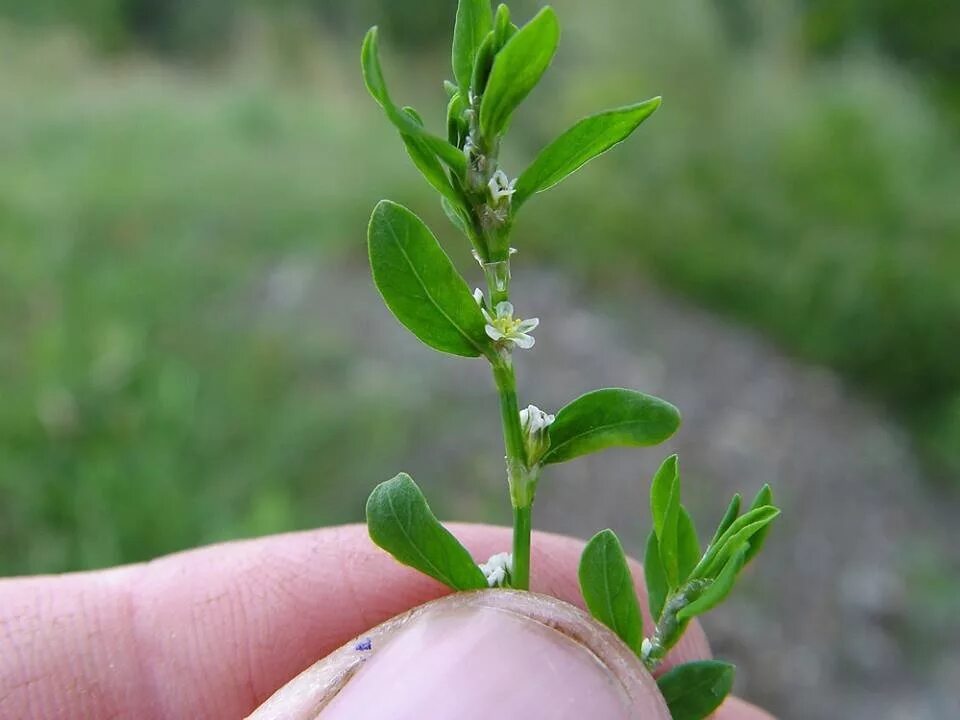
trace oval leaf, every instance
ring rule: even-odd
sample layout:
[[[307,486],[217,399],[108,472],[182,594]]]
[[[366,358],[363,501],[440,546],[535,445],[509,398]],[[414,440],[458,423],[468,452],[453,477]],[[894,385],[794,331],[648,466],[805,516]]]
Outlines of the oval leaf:
[[[732,689],[735,670],[734,666],[728,663],[712,660],[704,660],[679,665],[658,678],[657,684],[667,704],[672,720],[703,720],[719,706]]]
[[[661,105],[661,97],[656,97],[644,102],[606,111],[582,119],[543,149],[532,163],[519,177],[516,184],[516,191],[512,198],[512,205],[516,209],[532,195],[552,187],[590,161],[624,140],[648,117]]]
[[[452,66],[457,82],[464,93],[469,88],[478,49],[486,36],[492,29],[493,19],[490,0],[460,0],[456,15],[452,51]]]
[[[699,541],[694,522],[687,509],[681,505],[679,509],[677,528],[678,570],[678,582],[682,584],[688,578],[700,559],[701,553]]]
[[[468,552],[453,535],[442,526],[430,509],[420,489],[406,473],[400,473],[396,477],[377,486],[370,495],[366,505],[366,515],[369,534],[374,543],[388,552],[400,562],[424,573],[456,590],[482,589],[488,586],[484,575]]]
[[[676,454],[668,457],[661,465],[654,477],[651,486],[651,510],[655,531],[657,535],[661,559],[670,591],[679,586],[679,562],[678,529],[680,513],[680,479],[678,458]]]
[[[661,559],[656,534],[652,529],[647,538],[644,560],[644,570],[650,611],[655,623],[659,621],[669,590],[666,576]]]
[[[579,578],[582,594],[591,615],[615,632],[628,647],[638,653],[643,632],[642,618],[633,581],[621,543],[613,531],[608,529],[596,534],[584,547],[579,566]]]
[[[383,109],[388,118],[400,132],[420,138],[430,149],[438,157],[460,176],[464,175],[466,168],[466,159],[461,151],[443,139],[429,133],[407,113],[400,110],[391,100],[379,60],[377,27],[372,27],[365,36],[361,50],[361,64],[364,81],[371,95]]]
[[[680,414],[674,406],[658,398],[628,389],[608,388],[585,393],[557,412],[555,423],[549,426],[550,448],[542,460],[544,464],[562,462],[586,454],[617,446],[647,446],[659,443],[671,436],[680,425]]]
[[[492,139],[500,134],[515,109],[536,85],[549,65],[555,52],[559,38],[559,27],[554,11],[549,6],[544,8],[531,20],[514,34],[496,55],[482,97],[480,108],[480,129],[485,138]]]
[[[387,305],[400,322],[427,345],[441,351],[461,356],[474,357],[483,354],[489,345],[484,329],[483,317],[468,287],[426,225],[413,213],[401,205],[385,200],[378,203],[371,217],[368,234],[369,255],[374,280]]]

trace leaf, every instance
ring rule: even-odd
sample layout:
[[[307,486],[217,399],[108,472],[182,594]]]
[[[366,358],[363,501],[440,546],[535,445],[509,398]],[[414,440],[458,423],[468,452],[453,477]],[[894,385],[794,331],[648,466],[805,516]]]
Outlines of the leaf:
[[[750,540],[750,546],[745,558],[744,564],[748,563],[759,553],[765,541],[770,528],[770,523],[755,533]],[[772,505],[773,501],[772,491],[769,485],[765,484],[758,493],[751,506],[751,509]]]
[[[651,486],[651,510],[663,568],[667,579],[669,589],[675,589],[679,584],[679,563],[678,528],[680,509],[680,480],[677,455],[670,455],[661,465],[654,477]]]
[[[538,82],[549,65],[555,52],[559,38],[559,27],[554,11],[549,6],[544,8],[531,20],[514,34],[496,55],[482,96],[479,119],[481,132],[485,138],[492,139],[498,136],[509,120],[512,113]]]
[[[518,30],[517,26],[510,21],[510,14],[509,9],[506,4],[501,3],[497,8],[494,19],[494,44],[496,49],[501,49],[506,43]]]
[[[446,216],[451,222],[461,233],[469,237],[470,233],[466,222],[457,207],[451,204],[446,197],[441,197],[441,206]]]
[[[692,576],[709,578],[715,576],[733,554],[739,550],[740,546],[773,520],[781,512],[774,506],[765,506],[750,510],[735,520],[715,545],[707,550],[694,572]]]
[[[694,523],[687,509],[681,505],[679,509],[677,528],[678,570],[678,583],[683,583],[688,577],[699,561],[701,553],[698,537]]]
[[[633,581],[621,543],[613,531],[608,529],[596,534],[584,547],[579,566],[579,578],[582,594],[591,615],[615,632],[628,647],[638,653],[643,632],[642,619]]]
[[[516,184],[516,191],[512,198],[512,206],[517,209],[533,194],[549,189],[590,161],[624,140],[648,117],[660,106],[661,99],[656,97],[643,102],[599,113],[582,119],[558,137],[539,153],[533,162],[519,177]]]
[[[460,0],[456,15],[452,51],[452,64],[455,77],[461,89],[465,92],[469,88],[478,49],[486,36],[491,30],[493,21],[490,0]]]
[[[651,615],[655,623],[659,620],[668,594],[667,580],[660,557],[656,534],[652,529],[647,539],[644,561],[644,570],[649,604]]]
[[[426,142],[420,137],[401,132],[401,136],[408,154],[414,164],[429,184],[451,202],[458,206],[462,205],[463,201],[451,184],[441,164],[436,155]],[[414,108],[404,107],[402,111],[414,120],[419,125],[423,125]]]
[[[736,519],[739,513],[741,501],[740,493],[736,493],[733,497],[724,515],[721,520],[715,533],[707,547],[713,547],[723,534]]]
[[[680,423],[679,413],[675,407],[663,400],[630,389],[608,388],[589,392],[574,400],[557,413],[555,422],[549,426],[550,448],[542,460],[543,464],[562,462],[586,454],[617,446],[648,446],[662,442],[676,431]]]
[[[366,504],[366,515],[369,534],[374,543],[388,552],[400,562],[416,569],[458,591],[487,588],[486,578],[469,553],[452,534],[444,528],[433,514],[419,488],[407,473],[400,473],[392,479],[382,483],[373,490]]]
[[[371,217],[368,233],[369,254],[374,281],[386,304],[401,323],[426,344],[440,351],[472,358],[483,354],[489,345],[484,329],[483,317],[468,287],[426,225],[413,212],[398,204],[383,199],[375,208]]]
[[[732,688],[735,671],[734,665],[714,660],[702,660],[679,665],[665,673],[657,679],[658,686],[667,704],[672,720],[702,720],[719,707]]]
[[[723,601],[731,591],[737,576],[744,564],[748,546],[743,544],[740,550],[735,553],[727,562],[714,581],[694,600],[688,605],[681,609],[677,614],[679,620],[684,621],[705,613],[715,607]]]
[[[445,163],[460,176],[464,175],[466,168],[466,159],[461,151],[444,140],[427,132],[411,115],[400,110],[390,98],[379,60],[377,27],[372,27],[365,36],[361,50],[361,62],[364,80],[370,94],[384,110],[388,118],[400,132],[418,137]]]

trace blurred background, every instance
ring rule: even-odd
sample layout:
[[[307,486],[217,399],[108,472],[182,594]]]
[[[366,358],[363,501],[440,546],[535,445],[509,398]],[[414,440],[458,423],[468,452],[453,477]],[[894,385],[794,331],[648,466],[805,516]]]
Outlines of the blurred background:
[[[691,509],[703,530],[715,525],[731,493],[772,483],[785,511],[764,552],[730,603],[706,619],[717,652],[739,663],[737,690],[786,718],[943,718],[960,716],[960,548],[960,32],[960,4],[931,0],[676,0],[665,2],[555,0],[564,33],[553,70],[520,110],[504,154],[507,170],[516,175],[546,141],[584,114],[661,94],[665,105],[624,145],[529,204],[516,226],[515,290],[520,309],[542,319],[536,348],[517,360],[522,400],[551,410],[596,385],[626,385],[661,395],[681,407],[686,424],[666,448],[605,453],[551,470],[540,485],[537,526],[583,536],[611,525],[637,555],[648,527],[648,478],[668,451],[679,450]],[[394,94],[441,128],[455,0],[0,0],[0,575],[59,572],[141,560],[207,542],[361,519],[364,499],[373,485],[403,469],[417,477],[441,516],[509,523],[496,405],[485,365],[433,354],[396,325],[372,288],[365,260],[365,224],[381,196],[409,204],[428,222],[473,284],[477,269],[359,79],[359,42],[367,26],[380,24],[384,66]],[[534,2],[513,2],[515,20],[530,18]]]

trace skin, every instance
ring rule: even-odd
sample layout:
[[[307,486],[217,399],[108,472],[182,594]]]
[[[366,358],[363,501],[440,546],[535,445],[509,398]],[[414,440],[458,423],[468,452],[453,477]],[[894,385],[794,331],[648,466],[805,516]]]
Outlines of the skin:
[[[148,563],[84,573],[0,580],[0,717],[45,720],[56,718],[234,718],[246,716],[302,670],[369,628],[446,592],[438,583],[398,564],[370,542],[363,526],[352,525],[216,545],[160,558]],[[554,534],[534,533],[531,589],[583,607],[575,575],[583,542]],[[477,525],[451,525],[451,529],[479,559],[511,546],[509,529]],[[664,666],[711,656],[700,626],[692,625]],[[770,715],[732,697],[713,716],[722,720],[769,720]],[[645,598],[640,565],[631,567],[641,597]]]

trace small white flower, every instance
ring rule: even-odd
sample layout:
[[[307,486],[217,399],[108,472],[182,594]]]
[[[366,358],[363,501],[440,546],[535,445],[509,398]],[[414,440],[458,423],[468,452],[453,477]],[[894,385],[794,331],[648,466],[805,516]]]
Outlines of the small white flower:
[[[483,292],[479,287],[474,290],[473,296],[474,300],[481,309],[485,307],[485,297]]]
[[[641,658],[648,658],[653,648],[653,646],[649,638],[643,638],[641,645]]]
[[[481,310],[486,321],[485,330],[487,335],[496,342],[505,344],[508,348],[515,346],[525,349],[532,348],[536,341],[530,333],[539,325],[539,318],[531,318],[525,320],[513,317],[514,306],[506,300],[496,304],[494,316],[485,307]]]
[[[502,198],[510,198],[515,192],[516,179],[510,180],[502,170],[498,169],[488,182],[488,186],[492,200],[495,205],[499,204]]]
[[[500,587],[509,582],[513,569],[513,558],[511,553],[502,552],[494,555],[485,563],[480,564],[479,567],[485,576],[490,587]]]
[[[546,429],[555,421],[555,416],[544,412],[532,404],[519,412],[519,417],[524,439],[528,462],[532,465],[538,463],[550,447],[550,439]]]
[[[531,434],[540,433],[555,421],[555,416],[544,412],[532,404],[527,407],[519,411],[521,426],[526,433]]]

